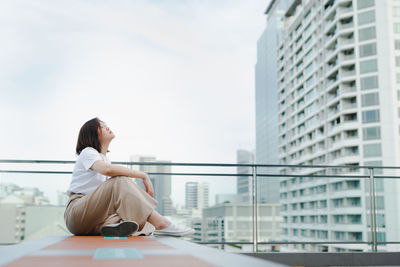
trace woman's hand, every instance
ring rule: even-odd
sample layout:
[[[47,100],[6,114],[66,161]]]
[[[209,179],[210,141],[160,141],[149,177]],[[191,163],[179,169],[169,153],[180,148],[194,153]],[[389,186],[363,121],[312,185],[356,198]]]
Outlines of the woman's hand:
[[[100,173],[106,176],[112,177],[113,176],[120,176],[120,175],[134,178],[138,178],[142,179],[144,185],[147,193],[152,197],[154,197],[154,189],[151,181],[149,176],[146,173],[139,171],[127,168],[126,167],[107,163],[102,160],[98,160],[89,168],[92,170]]]
[[[151,181],[150,178],[146,173],[145,176],[142,181],[143,181],[143,183],[145,187],[147,193],[152,197],[154,197],[154,189]]]

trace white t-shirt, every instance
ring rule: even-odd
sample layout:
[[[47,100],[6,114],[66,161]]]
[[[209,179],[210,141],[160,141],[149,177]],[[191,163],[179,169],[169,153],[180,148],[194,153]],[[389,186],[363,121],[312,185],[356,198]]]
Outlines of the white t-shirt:
[[[67,192],[68,196],[72,193],[78,193],[86,195],[91,192],[95,189],[103,182],[108,178],[100,173],[92,170],[89,168],[98,160],[103,160],[108,163],[111,163],[106,156],[100,153],[95,149],[91,147],[87,147],[83,149],[77,159],[73,172],[71,181],[70,186]]]

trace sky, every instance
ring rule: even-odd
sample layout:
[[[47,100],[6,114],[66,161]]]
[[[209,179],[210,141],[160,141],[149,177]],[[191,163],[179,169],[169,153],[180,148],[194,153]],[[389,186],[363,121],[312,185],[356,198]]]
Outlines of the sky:
[[[5,0],[0,2],[0,159],[25,159],[74,160],[77,135],[83,123],[96,116],[107,123],[116,135],[110,147],[109,158],[114,161],[128,161],[131,155],[151,155],[163,160],[178,162],[197,162],[236,163],[236,149],[254,150],[255,143],[254,68],[256,61],[256,44],[265,26],[266,19],[264,13],[269,0],[180,0],[140,0],[100,1],[86,0],[56,1]],[[226,193],[235,191],[235,180],[230,185],[220,192]],[[0,178],[7,181],[7,176],[3,174]]]

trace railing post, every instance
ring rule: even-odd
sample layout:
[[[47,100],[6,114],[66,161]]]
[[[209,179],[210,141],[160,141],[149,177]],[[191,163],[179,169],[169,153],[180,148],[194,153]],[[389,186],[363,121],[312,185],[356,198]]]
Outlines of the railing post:
[[[252,215],[253,213],[253,219],[252,217],[253,223],[253,251],[255,254],[258,250],[258,228],[257,230],[258,225],[257,221],[258,217],[257,212],[257,169],[255,165],[253,165],[252,168],[252,175],[253,173],[252,180],[252,196],[253,210]]]
[[[370,207],[371,227],[371,231],[372,247],[372,251],[377,252],[377,242],[376,223],[376,218],[375,199],[374,179],[374,170],[373,168],[369,168],[370,179],[370,186],[369,190],[370,200]]]

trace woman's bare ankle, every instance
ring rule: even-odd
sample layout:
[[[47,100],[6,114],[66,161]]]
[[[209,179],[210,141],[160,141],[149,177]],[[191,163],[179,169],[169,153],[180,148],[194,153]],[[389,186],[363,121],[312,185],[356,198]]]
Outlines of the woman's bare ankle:
[[[149,217],[148,220],[149,224],[150,223],[158,230],[166,228],[171,225],[171,222],[166,218],[158,213],[159,212],[153,211]]]
[[[165,220],[161,223],[154,227],[158,230],[164,229],[170,226],[171,224],[171,222],[165,218],[164,218]]]

